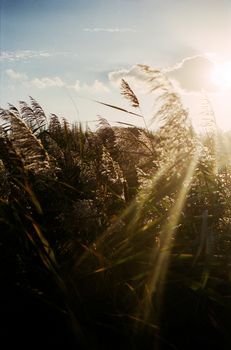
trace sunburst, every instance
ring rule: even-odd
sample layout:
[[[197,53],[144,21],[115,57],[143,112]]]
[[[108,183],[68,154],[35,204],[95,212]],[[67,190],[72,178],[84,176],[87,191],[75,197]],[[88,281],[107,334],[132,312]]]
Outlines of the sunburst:
[[[211,79],[212,77],[212,82],[221,89],[227,89],[231,88],[231,61],[227,61],[227,62],[220,63],[215,64],[212,72]]]

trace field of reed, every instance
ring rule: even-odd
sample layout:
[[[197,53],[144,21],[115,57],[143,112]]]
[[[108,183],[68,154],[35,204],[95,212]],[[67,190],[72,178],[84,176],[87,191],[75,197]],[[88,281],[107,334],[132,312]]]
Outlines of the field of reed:
[[[30,349],[47,345],[69,349],[194,349],[198,348],[231,349],[231,175],[231,134],[222,132],[218,129],[210,103],[205,98],[204,105],[206,122],[204,132],[200,134],[194,130],[179,96],[161,71],[145,66],[139,66],[147,74],[147,82],[155,99],[156,111],[152,118],[159,127],[153,130],[149,127],[136,94],[124,79],[121,84],[121,93],[131,104],[130,111],[107,103],[106,106],[142,119],[143,127],[122,123],[118,126],[111,126],[107,119],[100,118],[97,129],[93,131],[78,124],[71,124],[52,113],[48,118],[37,101],[30,97],[30,104],[21,101],[18,108],[12,105],[7,109],[1,109],[0,120],[0,268],[1,286],[0,297],[2,338],[10,345],[16,343]]]

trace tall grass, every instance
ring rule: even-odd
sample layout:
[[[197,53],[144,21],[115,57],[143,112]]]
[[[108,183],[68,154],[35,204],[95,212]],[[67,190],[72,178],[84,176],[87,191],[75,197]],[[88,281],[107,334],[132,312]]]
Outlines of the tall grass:
[[[52,114],[48,122],[43,110],[35,100],[31,98],[31,106],[20,101],[20,111],[10,104],[9,110],[1,110],[0,156],[1,160],[1,201],[0,205],[2,234],[1,243],[6,252],[4,266],[9,270],[8,277],[12,283],[38,295],[64,312],[76,333],[80,347],[102,349],[106,348],[151,349],[189,349],[200,345],[225,349],[230,347],[229,327],[230,307],[230,183],[231,179],[230,162],[227,156],[227,138],[218,131],[210,104],[205,100],[205,114],[207,133],[199,136],[193,129],[187,113],[173,87],[161,71],[145,66],[140,66],[147,76],[147,82],[155,98],[156,110],[153,119],[159,127],[155,132],[148,129],[146,116],[142,115],[142,107],[133,89],[126,81],[122,80],[121,93],[139,113],[132,112],[105,102],[106,106],[143,118],[144,129],[132,126],[112,127],[107,120],[101,118],[98,131],[82,130],[81,125],[72,125]],[[14,276],[12,265],[12,254],[21,261]]]

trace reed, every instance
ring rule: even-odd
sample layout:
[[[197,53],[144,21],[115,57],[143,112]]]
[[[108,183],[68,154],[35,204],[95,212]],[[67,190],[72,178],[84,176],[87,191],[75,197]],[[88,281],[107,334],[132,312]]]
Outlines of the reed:
[[[122,348],[133,349],[193,349],[199,346],[227,349],[231,346],[230,329],[230,262],[231,166],[227,151],[230,143],[230,136],[222,134],[217,128],[209,103],[205,100],[205,116],[207,120],[207,133],[199,136],[194,130],[181,101],[162,71],[146,66],[139,66],[147,74],[147,82],[155,100],[156,110],[152,118],[160,126],[153,131],[147,127],[147,117],[141,114],[142,107],[136,94],[124,79],[121,84],[121,93],[139,113],[106,103],[101,104],[144,120],[144,129],[128,124],[113,128],[106,119],[100,118],[97,131],[85,130],[78,124],[72,125],[53,114],[48,118],[39,104],[31,97],[31,105],[21,101],[19,109],[9,104],[9,110],[1,110],[0,143],[0,192],[1,266],[0,273],[6,290],[19,290],[31,297],[35,306],[37,298],[46,310],[46,315],[54,315],[62,320],[63,330],[56,338],[57,345],[60,338],[70,346],[86,349]],[[52,343],[54,327],[49,325],[50,329],[42,339]],[[37,326],[42,333],[43,319]]]

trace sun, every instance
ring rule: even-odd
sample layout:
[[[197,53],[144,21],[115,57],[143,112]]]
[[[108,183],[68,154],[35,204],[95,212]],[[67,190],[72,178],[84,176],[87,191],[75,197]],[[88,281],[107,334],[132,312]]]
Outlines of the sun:
[[[227,89],[231,88],[231,61],[226,61],[228,62],[221,63],[217,64],[219,63],[214,64],[214,67],[211,76],[212,82],[220,88],[223,89]]]

